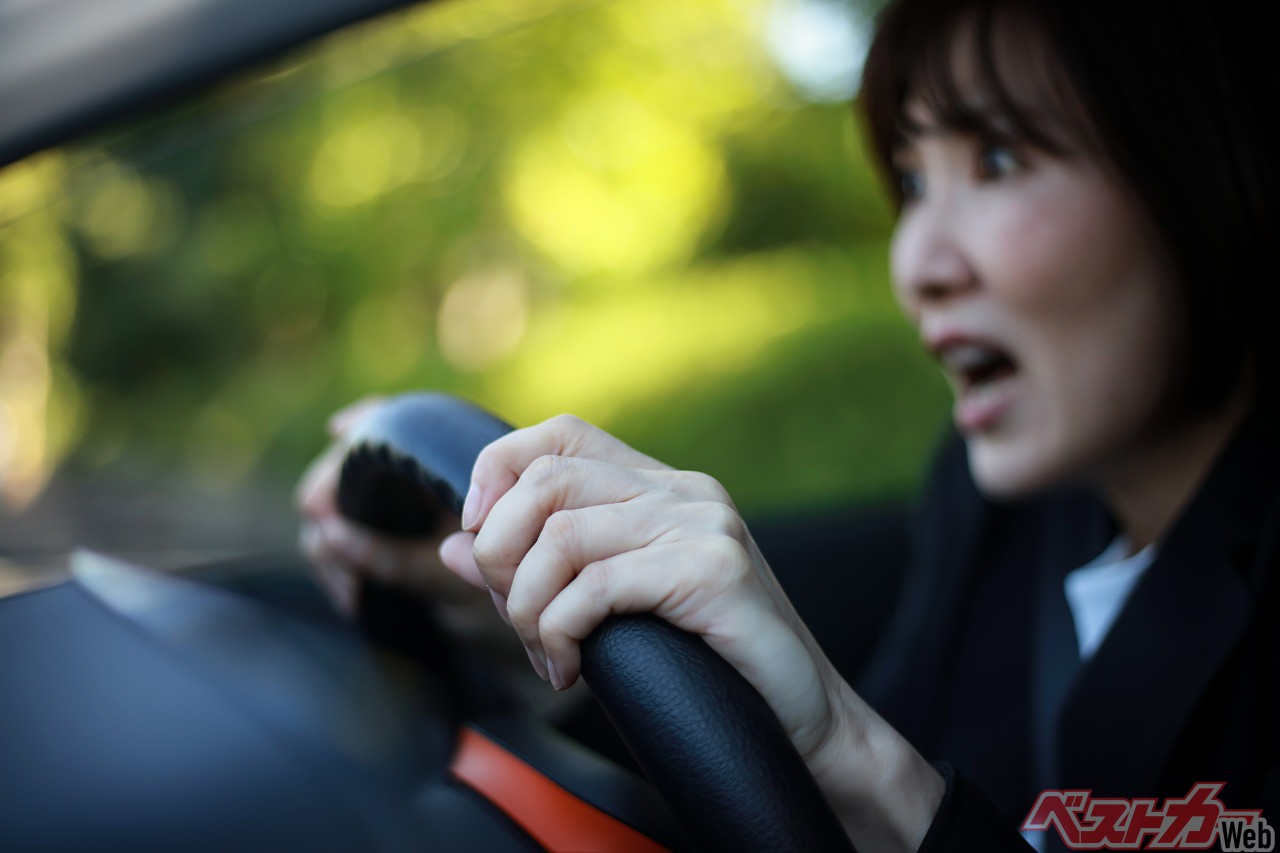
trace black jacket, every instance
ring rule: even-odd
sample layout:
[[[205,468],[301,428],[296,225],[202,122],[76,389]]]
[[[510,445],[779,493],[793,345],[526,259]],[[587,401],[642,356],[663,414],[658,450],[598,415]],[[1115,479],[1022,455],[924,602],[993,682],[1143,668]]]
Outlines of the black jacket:
[[[1114,523],[1096,500],[1084,493],[1061,493],[1001,505],[981,498],[971,479],[962,443],[952,439],[941,452],[917,518],[912,565],[893,621],[859,686],[859,692],[928,758],[947,763],[948,793],[921,850],[929,851],[1026,849],[1016,832],[1039,792],[1047,787],[1089,789],[1095,797],[1182,797],[1199,781],[1227,782],[1220,796],[1229,808],[1259,808],[1274,827],[1280,816],[1280,417],[1259,410],[1244,422],[1169,533],[1094,657],[1056,686],[1048,665],[1063,639],[1045,626],[1071,624],[1061,590],[1064,574],[1096,557],[1115,534]],[[1047,707],[1057,731],[1035,722]]]

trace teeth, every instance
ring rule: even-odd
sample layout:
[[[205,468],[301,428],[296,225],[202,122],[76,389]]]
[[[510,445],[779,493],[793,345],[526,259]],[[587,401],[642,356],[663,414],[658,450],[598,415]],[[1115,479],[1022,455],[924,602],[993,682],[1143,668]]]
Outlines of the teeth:
[[[1002,393],[1002,386],[998,383],[979,383],[970,386],[965,393],[965,399],[972,405],[980,406],[986,404],[991,398],[996,397]]]

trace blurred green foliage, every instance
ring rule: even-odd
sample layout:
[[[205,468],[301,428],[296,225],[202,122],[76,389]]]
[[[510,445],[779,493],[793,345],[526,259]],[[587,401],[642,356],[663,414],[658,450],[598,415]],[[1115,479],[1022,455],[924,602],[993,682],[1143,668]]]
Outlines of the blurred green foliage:
[[[609,3],[452,0],[356,27],[181,109],[75,150],[41,155],[0,175],[0,307],[0,386],[5,348],[26,339],[44,354],[44,371],[9,379],[0,413],[0,458],[25,454],[38,436],[45,462],[182,472],[219,488],[289,482],[325,441],[323,422],[333,409],[361,395],[430,387],[474,397],[520,425],[571,410],[672,464],[714,472],[748,512],[907,492],[943,422],[947,392],[891,300],[885,246],[893,221],[847,105],[808,104],[794,92],[764,49],[769,3],[744,0],[619,0]],[[13,388],[44,402],[19,410]]]

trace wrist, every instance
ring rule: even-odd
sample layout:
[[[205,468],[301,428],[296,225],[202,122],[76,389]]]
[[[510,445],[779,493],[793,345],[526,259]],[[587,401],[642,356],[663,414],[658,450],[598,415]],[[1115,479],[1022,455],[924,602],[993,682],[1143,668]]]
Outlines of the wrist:
[[[842,679],[830,697],[833,716],[831,732],[822,746],[808,757],[808,766],[859,852],[915,853],[934,819],[946,788],[942,777],[905,739],[858,697]]]

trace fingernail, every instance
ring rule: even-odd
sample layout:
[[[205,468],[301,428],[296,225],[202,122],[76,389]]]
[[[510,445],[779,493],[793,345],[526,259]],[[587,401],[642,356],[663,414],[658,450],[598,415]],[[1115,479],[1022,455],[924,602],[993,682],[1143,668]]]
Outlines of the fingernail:
[[[478,521],[481,498],[478,487],[472,482],[464,502],[461,520],[462,530],[472,531]]]
[[[548,657],[546,666],[552,686],[558,691],[564,689],[563,681],[553,660]]]
[[[505,598],[494,591],[491,587],[487,587],[493,602],[501,618],[509,625],[511,625],[511,620],[509,616]]]
[[[547,669],[539,658],[534,653],[534,652],[526,647],[526,651],[530,661],[540,678],[545,681],[548,680],[548,673]]]

